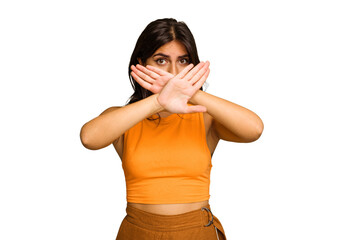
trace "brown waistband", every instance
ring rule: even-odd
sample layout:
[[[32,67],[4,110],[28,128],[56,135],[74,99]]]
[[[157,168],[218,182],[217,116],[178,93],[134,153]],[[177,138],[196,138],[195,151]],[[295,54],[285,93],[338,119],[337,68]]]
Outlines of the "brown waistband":
[[[177,231],[190,228],[208,226],[212,225],[212,219],[214,220],[209,203],[206,206],[199,209],[188,212],[182,214],[172,215],[164,215],[156,214],[144,211],[128,205],[126,209],[127,214],[125,218],[127,221],[140,227],[151,230],[162,231]]]

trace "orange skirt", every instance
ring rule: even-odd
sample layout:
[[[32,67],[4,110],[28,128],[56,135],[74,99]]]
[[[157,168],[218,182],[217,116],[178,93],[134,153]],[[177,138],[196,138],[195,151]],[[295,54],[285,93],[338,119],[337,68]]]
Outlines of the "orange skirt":
[[[226,240],[225,232],[218,218],[212,214],[209,203],[208,205],[200,209],[177,215],[163,215],[150,213],[131,206],[127,206],[126,211],[127,214],[123,220],[120,226],[116,240],[160,240],[158,239],[167,240]]]

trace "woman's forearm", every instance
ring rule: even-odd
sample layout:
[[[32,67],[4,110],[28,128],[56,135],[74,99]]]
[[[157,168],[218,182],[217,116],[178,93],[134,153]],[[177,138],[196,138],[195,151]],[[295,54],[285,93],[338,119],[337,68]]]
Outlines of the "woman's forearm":
[[[142,120],[163,110],[163,107],[158,103],[157,99],[158,93],[139,101],[100,115],[83,125],[80,133],[80,137],[83,144],[87,149],[95,150],[103,148],[109,145],[113,142],[133,126]]]
[[[200,90],[192,97],[191,102],[193,104],[199,104],[205,106],[207,109],[207,111],[214,119],[228,130],[239,138],[239,141],[249,142],[254,141],[259,138],[263,130],[263,123],[259,116],[253,112],[241,106],[221,98],[215,96]],[[221,128],[217,128],[216,130],[221,131]],[[221,135],[221,132],[218,134]]]

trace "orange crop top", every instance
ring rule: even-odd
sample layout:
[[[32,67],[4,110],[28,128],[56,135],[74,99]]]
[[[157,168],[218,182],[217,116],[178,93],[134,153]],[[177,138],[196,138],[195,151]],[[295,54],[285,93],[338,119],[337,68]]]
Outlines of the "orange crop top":
[[[161,118],[160,123],[158,119],[154,120],[145,119],[124,133],[124,147],[122,165],[125,175],[127,195],[127,201],[135,203],[154,204],[188,203],[209,200],[210,174],[212,166],[211,155],[207,145],[205,129],[203,117],[203,113],[192,113],[190,114],[173,114],[165,118]],[[154,114],[153,118],[159,117]]]

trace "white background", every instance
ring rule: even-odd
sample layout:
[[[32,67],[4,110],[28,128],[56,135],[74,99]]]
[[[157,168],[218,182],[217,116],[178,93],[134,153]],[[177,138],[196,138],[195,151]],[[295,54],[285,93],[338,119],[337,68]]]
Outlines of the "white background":
[[[234,102],[255,111],[266,125],[263,134],[257,142],[245,144],[221,142],[213,157],[213,168],[211,178],[210,203],[214,213],[222,223],[229,240],[233,240],[360,239],[359,110],[360,48],[360,9],[355,1],[322,1],[318,0],[280,1],[97,1],[66,0],[60,1],[9,1],[0,2],[0,93],[1,115],[0,216],[1,222],[0,239],[108,240],[115,239],[120,223],[125,216],[126,198],[125,180],[120,160],[112,146],[96,151],[88,150],[82,146],[79,135],[82,125],[97,116],[108,107],[124,105],[132,91],[127,74],[128,63],[137,38],[148,23],[158,18],[171,17],[186,22],[195,36],[201,60],[209,60],[211,70],[207,92]]]

